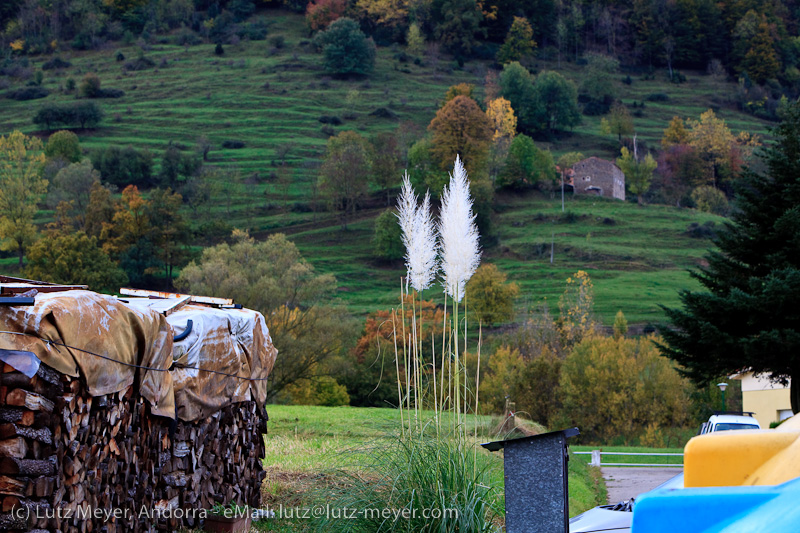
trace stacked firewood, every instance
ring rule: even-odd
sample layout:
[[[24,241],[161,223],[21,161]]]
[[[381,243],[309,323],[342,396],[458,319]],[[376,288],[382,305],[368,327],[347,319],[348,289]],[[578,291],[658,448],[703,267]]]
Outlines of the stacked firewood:
[[[69,532],[171,531],[183,527],[199,527],[205,510],[217,503],[259,506],[261,482],[264,475],[260,460],[264,454],[263,435],[266,431],[266,413],[251,401],[228,406],[208,417],[194,422],[175,421],[151,415],[148,403],[129,390],[92,398],[81,380],[67,377],[42,364],[32,380],[6,364],[0,377],[0,531]]]

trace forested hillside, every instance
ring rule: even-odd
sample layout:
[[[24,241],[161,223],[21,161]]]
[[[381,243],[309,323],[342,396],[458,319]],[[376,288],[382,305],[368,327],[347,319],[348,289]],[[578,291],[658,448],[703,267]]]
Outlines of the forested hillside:
[[[392,201],[402,170],[409,169],[413,182],[438,194],[456,152],[465,158],[473,183],[486,254],[519,280],[527,303],[558,294],[569,271],[596,268],[601,314],[608,323],[631,287],[646,287],[647,269],[675,270],[664,290],[647,289],[630,305],[635,321],[658,319],[657,303],[674,299],[674,288],[689,281],[682,269],[696,264],[709,242],[690,237],[707,219],[676,208],[668,224],[656,229],[654,207],[615,217],[611,202],[577,202],[568,194],[567,211],[524,222],[531,206],[558,211],[561,174],[578,158],[596,155],[617,161],[628,177],[628,196],[643,204],[665,204],[725,215],[732,192],[731,184],[764,136],[768,123],[797,91],[795,13],[788,3],[639,2],[631,6],[585,2],[481,3],[465,0],[419,2],[345,1],[294,3],[117,0],[48,1],[6,1],[0,9],[3,58],[0,80],[6,98],[0,117],[3,132],[19,129],[44,141],[46,161],[32,161],[49,185],[27,186],[28,194],[16,200],[31,207],[5,226],[6,265],[24,274],[57,279],[67,274],[54,268],[60,249],[99,258],[110,270],[93,283],[109,290],[120,282],[167,289],[183,265],[238,227],[259,238],[278,230],[288,232],[314,266],[337,276],[341,295],[357,312],[367,312],[375,300],[390,303],[400,259],[396,240],[376,218]],[[642,244],[675,240],[679,255],[643,254]],[[620,234],[622,226],[640,234],[619,247],[602,238],[605,233]],[[592,227],[591,218],[616,222],[614,230]],[[376,272],[376,283],[362,286],[364,271]],[[464,138],[452,131],[472,128]]]
[[[405,170],[419,195],[430,189],[434,211],[457,154],[469,172],[485,265],[467,288],[472,316],[484,325],[490,402],[502,402],[507,380],[530,371],[551,385],[558,384],[561,364],[598,324],[624,337],[629,321],[642,333],[664,318],[659,305],[676,305],[680,289],[695,287],[687,269],[705,265],[703,257],[733,208],[735,182],[746,165],[759,165],[758,151],[800,88],[796,6],[787,2],[712,2],[708,0],[622,4],[572,1],[378,0],[255,1],[157,0],[11,0],[0,4],[0,264],[4,273],[59,282],[86,283],[96,290],[115,292],[121,285],[222,294],[263,312],[282,354],[271,384],[277,400],[310,403],[381,405],[392,398],[376,347],[404,274],[399,229],[392,208]],[[626,177],[626,201],[572,194],[571,165],[594,155],[616,163]],[[513,384],[521,403],[543,421],[558,421],[554,393],[526,378]],[[619,361],[640,350],[642,370],[649,364],[648,341],[617,342]],[[704,394],[694,407],[714,403],[707,393],[690,390],[665,366],[675,394]],[[424,311],[436,318],[439,289],[424,295]],[[698,413],[685,412],[670,425],[681,426]]]

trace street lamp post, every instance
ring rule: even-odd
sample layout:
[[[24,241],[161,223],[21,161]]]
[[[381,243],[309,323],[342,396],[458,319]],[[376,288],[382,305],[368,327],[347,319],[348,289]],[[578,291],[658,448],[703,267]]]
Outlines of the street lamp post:
[[[721,391],[722,401],[722,411],[724,412],[726,411],[725,392],[728,385],[728,384],[724,382],[722,383],[718,383],[717,385]]]

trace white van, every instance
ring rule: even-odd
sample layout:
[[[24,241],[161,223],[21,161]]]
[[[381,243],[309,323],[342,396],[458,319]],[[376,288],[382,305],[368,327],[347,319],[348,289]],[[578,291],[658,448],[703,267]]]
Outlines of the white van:
[[[732,430],[738,430],[761,429],[759,422],[753,417],[753,413],[749,412],[731,413],[726,412],[724,413],[716,413],[710,417],[708,421],[703,423],[698,434],[704,434],[714,432]]]

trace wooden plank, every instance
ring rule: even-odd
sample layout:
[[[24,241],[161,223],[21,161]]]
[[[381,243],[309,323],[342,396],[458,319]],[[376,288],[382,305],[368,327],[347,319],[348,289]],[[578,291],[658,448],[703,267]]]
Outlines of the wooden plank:
[[[194,303],[203,303],[213,305],[233,305],[233,300],[231,299],[192,295],[188,295],[179,293],[174,293],[126,288],[121,288],[120,293],[124,295],[130,296],[160,298],[182,298],[186,296],[190,296],[190,301]]]
[[[25,293],[30,290],[34,289],[40,293],[60,292],[72,290],[88,290],[88,285],[42,285],[30,283],[0,283],[0,294],[4,295]]]

